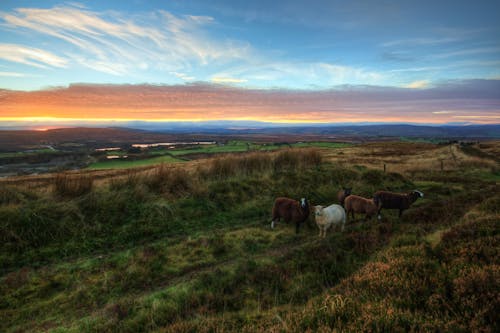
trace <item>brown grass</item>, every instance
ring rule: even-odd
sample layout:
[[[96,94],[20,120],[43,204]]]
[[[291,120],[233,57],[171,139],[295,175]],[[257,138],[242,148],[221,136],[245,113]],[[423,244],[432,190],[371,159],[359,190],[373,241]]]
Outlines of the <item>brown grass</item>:
[[[386,172],[394,172],[407,175],[412,175],[422,172],[431,172],[450,171],[457,170],[469,167],[477,169],[478,168],[491,169],[498,165],[494,160],[470,155],[464,152],[458,144],[446,145],[437,145],[425,143],[395,142],[382,142],[358,145],[351,147],[335,150],[324,150],[325,159],[337,163],[344,165],[360,165],[371,169],[384,170],[384,163],[386,167]],[[491,152],[496,150],[490,146],[500,146],[500,142],[485,144]]]
[[[63,173],[59,173],[56,177],[54,181],[54,192],[58,195],[64,197],[73,197],[80,196],[84,194],[88,193],[92,190],[93,184],[93,177],[86,175],[75,175]]]

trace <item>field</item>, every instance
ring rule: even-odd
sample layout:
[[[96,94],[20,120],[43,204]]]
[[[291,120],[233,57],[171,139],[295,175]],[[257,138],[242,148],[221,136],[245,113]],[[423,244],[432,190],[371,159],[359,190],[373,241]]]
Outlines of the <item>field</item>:
[[[218,154],[237,153],[259,151],[272,151],[284,148],[300,147],[335,148],[348,147],[352,144],[333,142],[313,142],[283,143],[261,143],[238,140],[230,140],[224,144],[196,145],[186,148],[177,148],[173,149],[157,148],[147,150],[143,153],[149,157],[138,160],[133,160],[121,159],[96,162],[89,165],[87,169],[99,169],[132,168],[153,165],[163,163],[181,162],[202,157]],[[127,154],[123,151],[112,151],[106,154],[110,155],[122,156]]]
[[[244,144],[244,153],[217,155],[204,159],[122,170],[84,171],[49,175],[20,177],[0,180],[0,332],[147,332],[364,331],[471,331],[494,332],[500,330],[497,312],[500,307],[500,213],[499,168],[496,152],[500,151],[500,141],[472,145],[393,142],[354,145],[298,144],[294,147],[268,151]],[[280,222],[274,230],[270,228],[270,212],[275,196],[308,197],[312,204],[332,204],[341,186],[353,187],[353,193],[369,197],[377,190],[406,191],[417,188],[426,194],[398,219],[396,211],[384,210],[382,220],[364,221],[361,216],[349,222],[344,232],[330,229],[325,239],[320,239],[312,218],[295,236],[293,226]]]
[[[165,155],[163,156],[155,157],[146,159],[129,161],[130,160],[124,160],[120,159],[100,162],[95,162],[88,166],[89,169],[114,169],[133,168],[151,165],[165,163],[183,162],[183,160],[175,158],[169,155]]]

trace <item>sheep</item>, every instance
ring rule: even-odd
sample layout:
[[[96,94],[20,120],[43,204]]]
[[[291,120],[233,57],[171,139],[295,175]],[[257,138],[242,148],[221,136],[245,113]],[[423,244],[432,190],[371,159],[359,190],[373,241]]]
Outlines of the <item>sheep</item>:
[[[423,193],[417,190],[414,190],[405,194],[400,193],[396,193],[385,191],[379,191],[375,192],[374,196],[374,200],[378,208],[378,219],[382,219],[381,218],[380,212],[382,208],[391,209],[399,209],[399,217],[401,217],[403,211],[409,208],[419,197],[423,197],[425,195]]]
[[[341,205],[333,204],[327,207],[319,205],[313,207],[315,221],[319,229],[320,229],[319,236],[325,238],[326,236],[326,232],[331,226],[336,225],[341,225],[341,231],[345,231],[344,230],[346,219],[346,214],[344,209]]]
[[[373,199],[369,199],[359,196],[355,195],[351,195],[346,198],[345,203],[345,208],[348,217],[351,212],[353,221],[355,217],[354,213],[362,213],[366,214],[366,219],[370,218],[377,213],[378,207]]]
[[[302,223],[309,217],[310,212],[309,208],[309,204],[306,198],[302,198],[299,202],[295,200],[283,197],[279,197],[275,199],[272,211],[272,215],[271,228],[274,228],[275,222],[279,221],[282,217],[286,223],[292,222],[295,223],[296,229],[296,234],[298,234],[300,225]]]
[[[351,193],[352,188],[346,188],[342,187],[344,188],[338,192],[337,196],[339,203],[343,208],[344,206],[345,200]]]

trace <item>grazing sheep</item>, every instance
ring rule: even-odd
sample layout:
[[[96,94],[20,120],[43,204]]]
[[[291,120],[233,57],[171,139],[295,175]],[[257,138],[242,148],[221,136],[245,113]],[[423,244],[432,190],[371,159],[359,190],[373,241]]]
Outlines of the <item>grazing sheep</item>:
[[[350,194],[351,196],[351,192],[352,188],[346,188],[342,187],[344,188],[338,192],[337,197],[339,202],[342,207],[345,207],[344,202],[345,204],[345,200]]]
[[[375,192],[374,197],[374,201],[378,207],[378,219],[381,219],[380,212],[382,208],[391,209],[399,209],[399,217],[401,217],[403,211],[409,208],[419,197],[423,197],[425,195],[423,193],[417,190],[414,190],[410,192],[405,194],[400,193],[396,193],[385,191],[379,191]]]
[[[333,204],[327,207],[318,205],[313,207],[315,221],[317,225],[320,230],[319,237],[326,237],[326,232],[331,226],[336,225],[341,225],[341,231],[345,230],[344,229],[346,220],[346,216],[344,208],[337,204]]]
[[[309,204],[306,198],[302,198],[299,202],[295,200],[283,197],[278,197],[280,198],[276,198],[272,211],[272,217],[271,228],[274,228],[274,224],[282,217],[286,223],[292,222],[296,224],[296,233],[300,232],[299,231],[300,224],[304,222],[308,218],[310,213],[309,208]]]
[[[348,217],[350,212],[351,213],[353,221],[355,217],[354,213],[361,213],[366,214],[366,219],[370,218],[377,213],[378,207],[375,203],[373,199],[369,199],[359,196],[355,195],[351,195],[346,198],[345,203],[345,207]]]

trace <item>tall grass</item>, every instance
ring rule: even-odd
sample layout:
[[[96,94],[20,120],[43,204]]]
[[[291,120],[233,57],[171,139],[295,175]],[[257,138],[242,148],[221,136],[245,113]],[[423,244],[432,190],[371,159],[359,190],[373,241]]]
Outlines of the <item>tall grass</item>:
[[[296,331],[497,331],[499,265],[498,256],[498,188],[480,178],[459,180],[470,175],[462,171],[431,175],[433,180],[416,184],[426,195],[399,218],[389,212],[383,221],[348,224],[344,232],[331,231],[325,240],[318,239],[316,229],[303,228],[298,236],[284,223],[271,230],[269,226],[270,211],[275,196],[307,197],[315,204],[330,204],[336,201],[336,193],[341,185],[352,184],[355,192],[367,196],[377,189],[409,190],[415,187],[405,176],[325,162],[317,151],[292,149],[283,152],[222,156],[196,169],[163,165],[147,172],[132,172],[106,186],[93,186],[83,194],[46,193],[34,195],[13,189],[0,190],[0,331],[139,332]],[[429,235],[437,235],[430,244]]]
[[[167,193],[174,194],[178,196],[190,192],[195,186],[193,177],[189,172],[181,168],[168,167],[166,164],[162,164],[156,168],[142,179],[145,185],[152,191],[159,193]]]
[[[91,191],[93,186],[93,179],[91,176],[82,174],[75,175],[71,175],[66,173],[60,173],[55,176],[54,182],[54,192],[58,195],[62,197],[75,197],[83,195]]]
[[[291,171],[303,170],[307,168],[320,166],[322,159],[322,155],[315,149],[287,149],[274,154],[262,152],[242,155],[230,155],[213,159],[209,165],[200,167],[198,171],[202,177],[209,177],[217,179],[222,179],[238,175],[242,176],[267,172],[278,172],[286,170]]]

